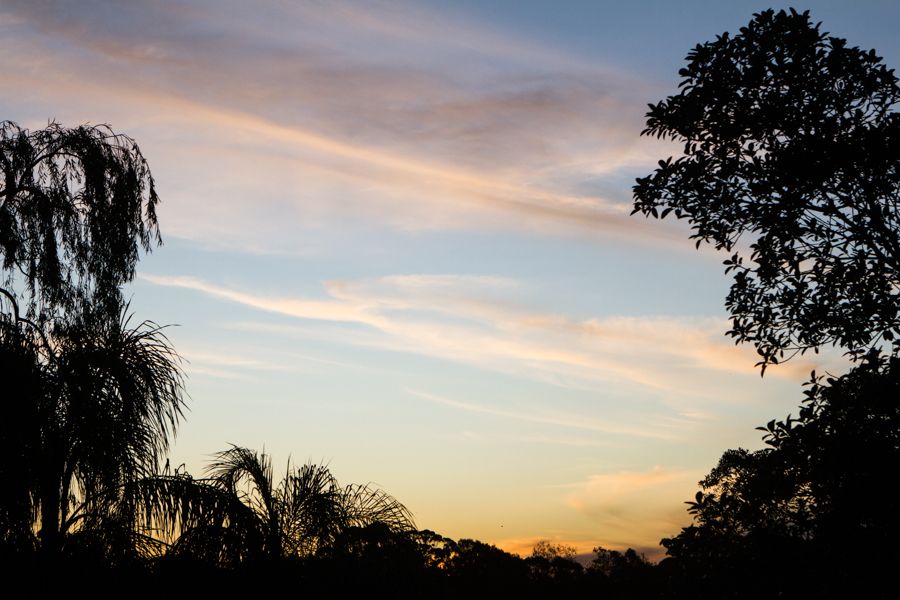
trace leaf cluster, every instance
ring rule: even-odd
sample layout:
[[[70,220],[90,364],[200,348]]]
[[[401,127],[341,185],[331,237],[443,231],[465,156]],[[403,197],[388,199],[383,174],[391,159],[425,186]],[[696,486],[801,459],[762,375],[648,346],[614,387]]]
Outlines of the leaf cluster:
[[[900,404],[900,358],[872,354],[841,378],[811,376],[798,417],[771,421],[761,428],[767,448],[752,452],[742,449],[726,451],[715,468],[700,483],[695,499],[687,504],[695,522],[675,537],[662,542],[671,557],[698,577],[700,573],[766,572],[772,577],[781,572],[787,585],[826,574],[832,580],[846,583],[873,568],[881,579],[888,571],[887,565],[898,558],[895,542],[900,529],[900,501],[884,487],[900,474]],[[803,555],[804,561],[789,570],[778,562],[789,556]],[[847,555],[848,549],[864,549],[866,554]]]
[[[866,52],[824,32],[808,16],[809,13],[761,11],[736,35],[723,34],[713,41],[696,46],[688,55],[678,93],[650,107],[645,134],[683,143],[683,155],[662,161],[652,175],[638,179],[634,188],[634,212],[663,219],[670,214],[689,221],[696,244],[708,243],[732,254],[724,264],[734,280],[725,302],[733,320],[729,336],[756,345],[763,369],[797,354],[834,344],[861,358],[869,349],[897,343],[900,332],[900,116],[896,111],[900,96],[897,77],[872,50]]]

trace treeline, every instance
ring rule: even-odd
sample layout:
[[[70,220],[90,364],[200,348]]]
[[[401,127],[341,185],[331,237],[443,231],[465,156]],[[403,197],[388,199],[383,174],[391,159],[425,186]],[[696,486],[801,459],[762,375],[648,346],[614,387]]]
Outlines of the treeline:
[[[900,469],[900,357],[871,356],[841,378],[813,377],[797,416],[764,425],[764,450],[727,450],[688,506],[694,523],[662,542],[668,556],[654,565],[633,550],[622,552],[600,548],[586,565],[577,561],[574,549],[542,541],[526,559],[473,539],[453,540],[417,527],[405,506],[382,490],[368,486],[341,485],[323,465],[289,466],[283,478],[275,478],[269,456],[238,446],[219,453],[201,479],[170,468],[121,478],[118,484],[93,487],[87,474],[100,481],[104,476],[96,465],[75,465],[79,475],[69,482],[70,494],[60,505],[53,494],[41,496],[41,463],[2,462],[4,491],[0,501],[0,562],[7,572],[54,587],[88,574],[101,585],[120,585],[124,581],[156,585],[178,581],[183,587],[229,592],[283,586],[305,593],[339,589],[347,593],[380,590],[395,597],[519,596],[526,597],[625,598],[892,597],[893,568],[900,558],[900,498],[892,489]],[[4,421],[2,439],[7,457],[16,450],[27,421]]]
[[[364,527],[349,527],[329,544],[306,556],[254,557],[226,566],[216,564],[216,556],[184,555],[176,551],[153,557],[136,554],[113,561],[96,547],[72,545],[55,559],[6,547],[2,563],[4,571],[40,590],[67,588],[80,579],[89,579],[94,590],[101,593],[121,589],[143,591],[169,586],[183,593],[270,593],[285,589],[298,594],[331,593],[342,597],[358,594],[382,593],[390,597],[407,598],[505,597],[660,598],[665,582],[659,567],[649,563],[632,550],[622,553],[597,548],[597,557],[586,567],[570,558],[541,556],[520,557],[473,539],[452,540],[427,530],[398,531],[378,522]]]

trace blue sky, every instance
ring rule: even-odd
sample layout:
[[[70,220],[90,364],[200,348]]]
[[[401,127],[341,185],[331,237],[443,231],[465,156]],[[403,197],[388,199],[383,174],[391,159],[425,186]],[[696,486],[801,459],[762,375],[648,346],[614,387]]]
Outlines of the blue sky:
[[[162,198],[160,221],[165,244],[143,259],[129,291],[137,317],[175,325],[169,336],[187,361],[191,410],[179,433],[172,460],[199,474],[210,454],[233,443],[270,451],[278,461],[326,460],[342,482],[377,482],[409,506],[420,525],[454,537],[474,537],[523,553],[539,538],[573,544],[585,552],[597,545],[655,550],[657,541],[688,522],[683,503],[727,447],[760,445],[754,426],[794,410],[811,367],[844,368],[838,356],[791,362],[758,377],[753,350],[729,342],[723,302],[729,283],[714,252],[694,249],[684,225],[629,217],[631,183],[678,148],[639,136],[647,104],[674,92],[683,57],[693,45],[746,24],[761,5],[746,2],[612,3],[435,2],[350,3],[136,2],[0,2],[0,102],[2,117],[36,129],[52,118],[63,124],[106,123],[136,139],[150,163]],[[899,4],[817,2],[807,5],[825,29],[900,65]]]

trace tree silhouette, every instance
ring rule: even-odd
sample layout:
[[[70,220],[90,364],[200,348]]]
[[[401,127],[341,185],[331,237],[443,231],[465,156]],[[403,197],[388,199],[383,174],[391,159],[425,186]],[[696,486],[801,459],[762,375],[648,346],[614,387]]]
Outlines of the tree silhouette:
[[[575,561],[577,551],[575,547],[570,545],[553,543],[549,540],[539,540],[533,547],[531,556],[535,558],[540,558],[549,561],[559,558],[571,561]]]
[[[897,477],[900,454],[900,224],[900,127],[898,79],[873,51],[865,52],[821,31],[805,13],[761,11],[735,37],[726,33],[690,51],[678,94],[650,107],[645,134],[684,143],[683,156],[661,161],[657,169],[634,186],[634,212],[660,218],[670,215],[689,220],[698,247],[705,242],[733,254],[724,264],[735,277],[726,301],[735,341],[755,344],[762,368],[829,344],[845,348],[857,365],[844,377],[824,379],[813,375],[799,417],[769,422],[764,428],[767,448],[753,452],[741,449],[726,451],[689,504],[694,523],[663,543],[669,556],[662,567],[672,580],[669,590],[677,597],[871,597],[878,583],[885,583],[898,556],[894,542],[900,530],[896,501],[882,486]]]
[[[694,501],[689,503],[695,522],[673,538],[662,541],[668,552],[693,580],[703,574],[708,580],[717,579],[715,597],[728,596],[727,590],[749,597],[761,593],[801,591],[806,595],[827,597],[841,591],[886,580],[900,555],[895,544],[900,531],[900,501],[884,486],[900,474],[900,404],[900,358],[871,355],[841,378],[812,377],[798,417],[770,422],[762,428],[767,448],[753,452],[741,449],[725,451],[718,464],[703,481]]]
[[[105,310],[86,307],[81,313],[57,320],[49,336],[7,314],[0,318],[0,363],[8,413],[0,426],[0,447],[5,455],[0,474],[5,486],[0,513],[3,541],[19,548],[40,548],[46,556],[55,556],[65,551],[76,551],[81,540],[104,551],[127,553],[136,541],[131,515],[135,482],[156,472],[159,459],[164,455],[183,409],[180,361],[160,327],[148,321],[131,328],[126,306],[121,306],[118,319],[110,319]]]
[[[134,141],[103,126],[64,127],[52,122],[44,129],[30,132],[9,121],[0,122],[0,271],[0,383],[3,387],[6,413],[0,427],[0,445],[4,457],[0,474],[5,486],[0,503],[0,536],[7,547],[19,550],[38,549],[48,558],[85,550],[101,554],[129,554],[140,541],[133,517],[135,483],[157,471],[157,463],[166,450],[183,408],[180,360],[158,325],[146,321],[132,328],[119,287],[133,277],[139,249],[150,250],[153,240],[159,241],[155,209],[158,199],[147,163]]]
[[[497,596],[526,596],[529,589],[529,576],[530,570],[528,564],[517,556],[504,551],[490,544],[471,539],[459,539],[454,546],[454,551],[447,564],[448,572],[457,585],[468,595]]]
[[[226,567],[310,556],[330,546],[347,530],[381,524],[396,532],[413,531],[414,527],[411,515],[403,505],[382,490],[366,485],[341,486],[324,465],[307,464],[295,469],[289,464],[285,475],[279,483],[275,481],[270,457],[246,448],[235,446],[218,454],[209,468],[207,479],[194,479],[185,473],[168,474],[146,479],[142,484],[142,517],[171,538],[170,555]]]
[[[737,35],[722,34],[714,41],[699,45],[688,54],[679,93],[651,106],[643,133],[684,143],[684,155],[662,161],[652,175],[636,180],[633,211],[662,218],[670,214],[690,222],[698,248],[704,242],[734,254],[724,263],[735,279],[725,302],[733,320],[729,334],[738,342],[753,342],[760,355],[762,368],[803,352],[834,343],[860,358],[872,349],[894,342],[893,351],[900,349],[900,204],[900,115],[896,112],[900,91],[894,72],[883,65],[873,49],[867,53],[821,31],[809,15],[792,11],[762,11]]]
[[[30,131],[5,120],[0,125],[0,246],[3,276],[0,288],[11,294],[17,285],[24,285],[21,295],[27,299],[26,316],[51,316],[56,309],[68,310],[86,302],[104,305],[115,318],[120,294],[118,287],[133,277],[140,247],[149,252],[153,240],[160,241],[155,210],[158,200],[150,170],[136,143],[129,137],[115,133],[107,126],[85,126],[65,128],[52,121],[46,129]]]
[[[593,548],[595,555],[587,570],[587,576],[591,581],[597,596],[613,598],[655,598],[666,597],[660,587],[652,564],[646,560],[643,554],[639,554],[633,549],[629,548],[624,553],[602,547]]]

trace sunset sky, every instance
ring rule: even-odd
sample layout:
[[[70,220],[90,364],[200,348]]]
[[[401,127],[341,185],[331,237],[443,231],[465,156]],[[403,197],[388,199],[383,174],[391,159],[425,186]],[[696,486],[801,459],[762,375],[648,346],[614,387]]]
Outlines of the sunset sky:
[[[694,249],[686,224],[630,216],[632,182],[679,148],[640,136],[647,105],[675,92],[684,57],[692,46],[741,27],[768,4],[745,2],[197,2],[0,1],[0,117],[30,127],[107,123],[137,140],[152,169],[162,201],[158,215],[165,244],[140,261],[137,278],[127,291],[136,318],[174,325],[167,333],[186,363],[189,410],[171,457],[199,476],[212,453],[236,444],[270,452],[282,473],[288,460],[326,462],[341,482],[375,482],[412,510],[418,526],[455,538],[476,538],[525,555],[540,538],[570,544],[587,553],[596,545],[658,553],[657,542],[689,522],[684,503],[727,447],[761,447],[756,426],[794,411],[811,368],[845,369],[839,353],[793,361],[759,375],[754,349],[732,344],[723,302],[730,282],[715,251]],[[900,66],[900,2],[807,2],[823,29],[882,56],[889,66]]]

